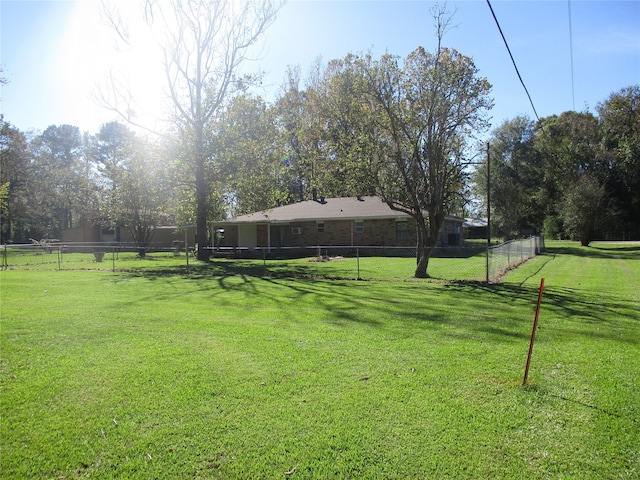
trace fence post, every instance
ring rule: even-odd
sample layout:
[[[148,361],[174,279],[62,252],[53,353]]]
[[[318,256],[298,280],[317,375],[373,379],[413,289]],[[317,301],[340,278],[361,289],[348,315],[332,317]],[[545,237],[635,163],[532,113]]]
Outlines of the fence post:
[[[266,277],[267,273],[266,256],[266,249],[262,248],[263,254],[263,262],[264,274]]]
[[[487,242],[486,251],[486,266],[485,264],[486,272],[486,282],[487,284],[490,283],[489,268],[489,263],[490,247],[488,243]]]
[[[531,359],[535,337],[539,316],[540,307],[544,288],[544,278],[541,278],[537,303],[532,331],[530,341],[530,343],[525,369],[522,385],[525,386],[527,382]]]
[[[358,247],[356,251],[357,255],[357,280],[360,280],[360,260],[359,253],[359,249]]]

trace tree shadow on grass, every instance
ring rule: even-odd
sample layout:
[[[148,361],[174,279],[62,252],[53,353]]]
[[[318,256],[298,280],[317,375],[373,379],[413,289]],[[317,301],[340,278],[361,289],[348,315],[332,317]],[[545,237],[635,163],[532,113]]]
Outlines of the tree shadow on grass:
[[[633,244],[626,246],[613,245],[609,246],[605,244],[586,247],[579,246],[578,243],[574,245],[571,244],[562,246],[551,246],[546,248],[546,253],[551,254],[562,254],[583,257],[606,259],[635,260],[640,260],[640,245]]]
[[[529,336],[527,331],[532,320],[538,293],[537,286],[503,283],[489,285],[479,282],[435,283],[428,281],[412,283],[366,282],[319,275],[313,263],[284,263],[264,265],[254,261],[235,260],[193,264],[188,271],[176,272],[176,268],[122,272],[128,276],[143,277],[153,280],[175,276],[198,283],[199,288],[189,290],[189,293],[206,292],[211,296],[222,297],[226,291],[244,294],[247,303],[272,302],[282,306],[283,315],[296,305],[311,304],[327,313],[326,318],[336,324],[366,323],[372,326],[388,325],[384,318],[400,318],[408,332],[427,326],[435,328],[450,324],[460,329],[505,339],[520,340]],[[541,318],[548,317],[555,333],[569,335],[587,335],[591,337],[612,339],[637,345],[640,341],[629,326],[640,321],[638,303],[610,292],[591,292],[569,288],[547,288],[543,296]],[[551,250],[550,262],[562,248]],[[574,255],[578,248],[568,248],[567,253]],[[177,291],[174,295],[184,295],[185,291]]]
[[[579,335],[625,342],[635,345],[640,345],[640,339],[637,334],[637,328],[640,323],[640,312],[638,302],[617,295],[613,292],[590,292],[566,287],[552,288],[547,287],[543,293],[540,316],[545,328],[551,328],[559,335]],[[520,306],[530,306],[531,318],[525,320],[532,323],[537,301],[538,287],[504,283],[487,285],[483,283],[468,284],[461,283],[452,285],[448,288],[456,290],[466,299],[470,301],[482,298],[492,309],[501,304],[512,304]],[[549,318],[548,323],[543,320]]]

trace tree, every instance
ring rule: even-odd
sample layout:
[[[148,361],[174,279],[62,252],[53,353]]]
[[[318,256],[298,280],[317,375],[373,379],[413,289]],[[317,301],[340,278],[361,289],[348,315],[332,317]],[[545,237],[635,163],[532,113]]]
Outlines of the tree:
[[[563,206],[566,196],[584,175],[590,175],[590,182],[597,181],[601,186],[605,182],[610,170],[602,149],[600,140],[598,120],[592,113],[567,111],[558,116],[552,116],[541,119],[538,125],[534,140],[534,146],[541,156],[543,164],[543,172],[540,179],[539,199],[545,212],[545,232],[551,236],[555,234],[572,235],[564,224],[565,220]],[[604,229],[601,224],[599,230]],[[600,204],[603,209],[605,204]]]
[[[322,148],[324,132],[322,122],[318,116],[316,91],[318,86],[321,65],[316,61],[313,73],[307,81],[307,85],[303,88],[301,84],[300,67],[289,68],[282,93],[276,102],[277,120],[281,132],[282,140],[285,150],[285,164],[287,168],[285,174],[289,189],[288,201],[292,202],[309,198],[309,192],[316,190],[324,191],[324,185],[320,185],[318,177],[318,165],[325,153]]]
[[[129,231],[139,251],[140,256],[145,256],[145,249],[149,244],[157,226],[165,224],[166,214],[163,202],[165,198],[166,178],[162,169],[162,164],[148,147],[135,152],[127,166],[119,171],[117,178],[118,187],[113,190],[111,207],[118,222],[123,224]]]
[[[540,167],[540,157],[533,147],[534,124],[527,116],[520,116],[505,122],[494,130],[490,138],[491,184],[492,231],[499,235],[507,237],[516,237],[522,235],[524,231],[536,231],[541,230],[544,218],[544,211],[539,204],[538,196],[542,171]],[[486,199],[487,191],[487,156],[485,155],[483,163],[475,170],[474,177],[477,192]]]
[[[377,191],[392,209],[407,213],[415,220],[417,232],[417,256],[416,277],[426,277],[430,254],[437,241],[444,218],[458,202],[458,197],[464,185],[464,156],[469,137],[474,131],[486,128],[485,111],[493,106],[489,97],[490,85],[486,79],[478,76],[478,71],[471,59],[454,50],[439,47],[433,55],[420,48],[410,54],[401,65],[397,57],[385,55],[376,63],[367,58],[364,63],[368,95],[377,124],[376,128],[382,140],[377,167]],[[439,26],[442,22],[441,17],[437,17]]]
[[[277,101],[278,119],[283,134],[291,178],[291,199],[312,198],[313,192],[325,196],[350,196],[375,194],[371,163],[377,148],[376,135],[369,105],[362,101],[364,78],[358,66],[360,60],[358,56],[350,54],[343,59],[332,59],[325,68],[318,59],[315,63],[307,81],[302,88],[299,69],[290,69],[281,96]]]
[[[287,176],[287,167],[284,161],[285,155],[283,147],[279,142],[279,134],[275,108],[268,106],[261,98],[242,95],[232,100],[217,125],[217,132],[213,135],[217,140],[218,162],[222,168],[216,173],[223,183],[223,188],[227,201],[228,213],[239,215],[267,209],[288,201],[289,193],[289,180]]]
[[[564,230],[571,238],[579,240],[582,246],[588,246],[593,239],[594,234],[599,230],[604,222],[607,210],[605,205],[606,197],[605,187],[591,174],[584,173],[569,188],[565,194],[561,207],[562,216],[564,221]]]
[[[269,1],[191,0],[145,0],[145,20],[152,29],[157,27],[163,38],[164,71],[169,98],[173,111],[172,119],[183,146],[183,157],[189,165],[191,178],[195,193],[198,258],[207,261],[207,220],[211,203],[211,190],[206,180],[207,164],[211,159],[208,154],[206,132],[229,98],[239,91],[243,90],[250,78],[238,76],[240,67],[247,58],[247,53],[275,18],[278,8]],[[124,37],[127,31],[119,28],[119,34]],[[112,16],[112,23],[118,27],[117,18]]]
[[[93,187],[91,167],[85,154],[87,141],[78,128],[71,125],[51,125],[43,132],[32,139],[29,146],[32,163],[33,178],[39,183],[30,185],[30,201],[36,206],[32,210],[31,221],[37,231],[46,236],[59,237],[64,229],[79,226],[84,219],[91,218],[96,214],[95,191]]]
[[[27,139],[23,133],[0,117],[0,239],[0,243],[5,243],[9,240],[25,240],[24,233],[25,222],[29,208],[28,189],[31,173]]]
[[[600,119],[600,129],[602,142],[606,151],[606,155],[611,167],[611,174],[606,183],[606,187],[611,201],[619,215],[620,223],[619,228],[623,237],[631,235],[636,238],[640,238],[640,167],[640,86],[634,85],[620,90],[611,94],[608,99],[598,105],[597,109]]]
[[[170,197],[166,167],[167,163],[162,160],[158,149],[147,139],[139,137],[126,126],[117,122],[111,122],[102,126],[93,143],[93,158],[99,173],[99,181],[104,196],[102,222],[110,226],[123,226],[129,231],[142,257],[157,226],[167,221],[166,202]]]

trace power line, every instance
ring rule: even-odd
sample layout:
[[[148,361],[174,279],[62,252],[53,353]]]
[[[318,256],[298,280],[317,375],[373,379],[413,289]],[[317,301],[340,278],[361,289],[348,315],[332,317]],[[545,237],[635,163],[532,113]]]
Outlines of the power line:
[[[491,11],[491,12],[502,38],[510,57],[518,77],[524,89],[529,100],[537,120],[540,120],[530,95],[524,82],[517,67],[516,63],[510,49],[499,23],[491,4],[489,0],[487,0],[487,3]]]

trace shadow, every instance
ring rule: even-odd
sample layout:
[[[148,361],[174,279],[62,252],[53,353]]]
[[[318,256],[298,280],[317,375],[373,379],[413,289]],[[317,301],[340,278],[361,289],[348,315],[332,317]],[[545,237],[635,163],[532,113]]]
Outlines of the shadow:
[[[628,246],[622,245],[601,246],[597,245],[595,246],[583,247],[576,243],[574,244],[568,244],[561,246],[547,246],[546,253],[555,255],[560,254],[582,257],[587,257],[605,259],[640,260],[640,245],[633,244]]]
[[[527,384],[522,387],[525,392],[532,393],[541,397],[547,397],[581,406],[594,411],[600,414],[631,422],[640,423],[640,419],[630,416],[626,416],[614,411],[580,400],[576,400],[563,395],[558,394],[548,391],[548,389],[536,384]]]
[[[628,322],[635,323],[640,321],[640,315],[637,302],[610,292],[592,292],[566,287],[557,288],[546,286],[542,298],[541,311],[542,329],[553,329],[554,335],[565,335],[570,338],[578,335],[624,342],[634,345],[640,345],[640,339],[631,331],[621,326]],[[469,301],[492,298],[496,300],[490,304],[495,308],[499,305],[509,305],[529,307],[531,312],[531,318],[524,320],[530,325],[532,321],[538,294],[538,287],[504,283],[500,284],[468,283],[453,283],[449,288],[459,292],[462,297]],[[620,328],[615,328],[611,324],[611,318],[620,319]],[[605,324],[608,328],[602,329]],[[546,323],[545,318],[550,319]]]
[[[520,342],[529,337],[538,290],[536,285],[502,283],[489,285],[482,282],[450,282],[428,279],[412,282],[395,282],[355,281],[351,278],[332,277],[320,275],[314,263],[271,262],[266,266],[254,260],[215,260],[207,263],[195,263],[188,268],[148,269],[120,272],[122,278],[143,277],[153,281],[159,279],[193,282],[195,286],[186,293],[182,287],[153,298],[158,300],[204,292],[222,304],[237,307],[237,298],[225,295],[231,291],[243,295],[248,304],[259,305],[261,301],[275,304],[285,312],[296,305],[326,313],[326,321],[338,325],[357,323],[379,327],[388,326],[385,317],[402,319],[393,327],[398,335],[409,335],[422,328],[454,327],[461,335],[479,333],[491,338]],[[565,287],[546,287],[542,300],[542,328],[551,329],[554,335],[573,337],[579,335],[625,342],[638,346],[640,341],[627,326],[632,322],[640,321],[637,302],[611,292],[593,292]],[[638,246],[622,253],[617,249],[589,249],[570,245],[548,249],[547,258],[530,277],[537,274],[560,254],[600,255],[605,256],[634,255]],[[620,319],[620,324],[612,325],[612,319]]]

